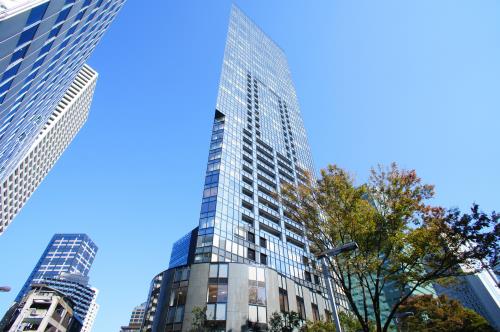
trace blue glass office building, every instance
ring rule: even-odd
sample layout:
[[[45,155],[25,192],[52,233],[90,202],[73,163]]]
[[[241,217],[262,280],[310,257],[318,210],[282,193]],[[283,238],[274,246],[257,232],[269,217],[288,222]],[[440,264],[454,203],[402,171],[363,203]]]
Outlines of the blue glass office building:
[[[72,274],[80,275],[82,277],[88,277],[89,272],[98,249],[92,240],[85,234],[55,234],[51,240],[16,298],[17,303],[29,292],[31,283],[43,283],[44,279],[60,279],[61,276]]]
[[[209,322],[215,330],[222,331],[264,328],[273,312],[296,311],[305,319],[314,320],[323,319],[331,315],[318,265],[314,256],[310,251],[303,223],[293,218],[279,198],[282,184],[297,184],[306,181],[306,173],[314,174],[313,163],[290,71],[284,51],[238,8],[232,7],[217,100],[214,115],[194,259],[183,266],[176,266],[157,275],[152,282],[142,331],[189,331],[194,307],[206,307]],[[347,302],[338,303],[347,307]]]
[[[30,147],[37,135],[52,113],[65,92],[124,3],[124,0],[0,0],[0,179],[11,172],[26,150]]]

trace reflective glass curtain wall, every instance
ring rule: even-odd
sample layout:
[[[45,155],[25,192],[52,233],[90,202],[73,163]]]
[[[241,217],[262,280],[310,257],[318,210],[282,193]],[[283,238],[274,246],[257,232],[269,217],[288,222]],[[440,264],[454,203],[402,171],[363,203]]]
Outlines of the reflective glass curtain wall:
[[[16,298],[17,302],[28,293],[32,283],[43,282],[44,279],[58,278],[63,273],[77,274],[83,277],[88,276],[91,267],[98,249],[94,242],[85,234],[55,234],[52,238],[38,262]]]
[[[210,146],[200,219],[195,262],[221,262],[226,261],[266,265],[313,289],[320,290],[321,280],[316,269],[314,256],[310,254],[302,222],[292,219],[286,208],[275,196],[280,193],[280,186],[285,183],[297,184],[305,180],[305,173],[313,173],[313,163],[295,91],[286,57],[282,49],[275,43],[254,23],[234,5],[231,12]]]

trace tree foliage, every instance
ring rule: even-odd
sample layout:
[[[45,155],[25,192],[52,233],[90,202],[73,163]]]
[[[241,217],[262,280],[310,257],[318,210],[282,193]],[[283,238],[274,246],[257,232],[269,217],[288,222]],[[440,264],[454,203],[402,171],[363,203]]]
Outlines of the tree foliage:
[[[470,214],[463,214],[456,209],[447,209],[429,204],[429,200],[434,196],[434,186],[423,183],[414,170],[402,170],[394,164],[387,168],[380,166],[372,171],[368,182],[356,186],[352,175],[335,165],[321,171],[321,178],[315,182],[309,175],[307,183],[296,186],[284,186],[282,190],[286,216],[305,224],[312,251],[318,253],[352,241],[358,242],[359,249],[354,252],[338,255],[335,262],[330,260],[330,268],[334,277],[346,296],[352,309],[365,332],[370,330],[370,311],[373,311],[375,331],[387,331],[399,307],[416,289],[447,278],[477,272],[482,268],[497,265],[499,253],[498,242],[500,233],[499,216],[494,212],[490,215],[480,212],[477,205],[473,205]],[[382,315],[382,291],[389,284],[400,289],[401,297],[390,309],[389,315]],[[354,289],[360,292],[361,301],[355,301]]]
[[[309,321],[302,327],[301,331],[306,332],[335,332],[336,330],[335,325],[331,322],[321,321],[317,321],[313,322]],[[347,332],[349,331],[344,331]]]
[[[399,324],[401,330],[410,331],[435,332],[446,332],[450,331],[463,332],[493,332],[495,331],[482,316],[475,312],[462,306],[458,301],[449,299],[445,296],[433,297],[430,295],[422,295],[408,298],[399,309],[399,313],[410,312],[414,314],[403,318]]]
[[[204,332],[208,331],[207,323],[207,319],[206,312],[207,308],[205,307],[194,307],[191,312],[192,316],[192,320],[190,332]]]
[[[339,315],[339,319],[343,330],[343,332],[357,332],[363,329],[362,328],[362,327],[356,316],[350,312],[340,311],[338,315]]]
[[[290,312],[284,312],[280,313],[276,312],[271,315],[269,322],[269,332],[291,332],[301,326],[302,320],[297,312],[292,311]]]

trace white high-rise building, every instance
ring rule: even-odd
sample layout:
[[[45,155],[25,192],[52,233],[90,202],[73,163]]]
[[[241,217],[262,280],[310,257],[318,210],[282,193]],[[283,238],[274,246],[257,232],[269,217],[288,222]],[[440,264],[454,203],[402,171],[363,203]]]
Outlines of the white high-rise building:
[[[4,179],[0,189],[0,235],[1,235],[51,169],[81,128],[87,119],[98,75],[90,66],[84,65],[62,97],[54,111],[23,158]]]
[[[119,11],[125,0],[0,0],[0,179],[5,179],[25,155],[26,151],[31,148],[40,130],[50,117],[59,101],[72,82]]]
[[[90,305],[86,316],[83,322],[83,326],[81,332],[91,332],[99,309],[99,304],[96,303],[96,301],[99,291],[98,289],[93,287],[92,290],[94,290],[94,297]]]

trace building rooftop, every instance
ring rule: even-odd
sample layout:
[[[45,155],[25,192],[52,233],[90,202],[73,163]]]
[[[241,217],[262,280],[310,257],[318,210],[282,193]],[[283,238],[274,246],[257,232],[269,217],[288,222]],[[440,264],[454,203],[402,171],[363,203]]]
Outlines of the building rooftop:
[[[0,20],[2,20],[24,11],[29,9],[33,7],[38,4],[48,1],[49,0],[0,0]]]

